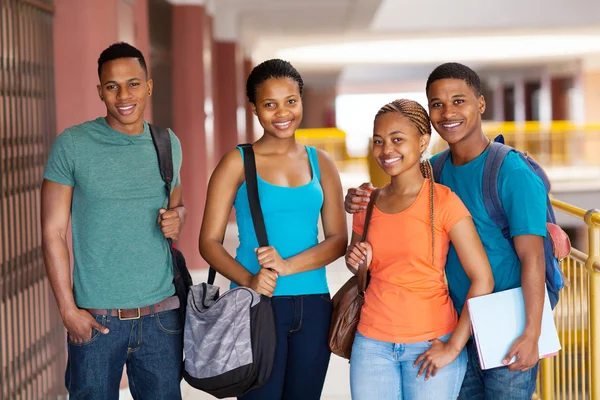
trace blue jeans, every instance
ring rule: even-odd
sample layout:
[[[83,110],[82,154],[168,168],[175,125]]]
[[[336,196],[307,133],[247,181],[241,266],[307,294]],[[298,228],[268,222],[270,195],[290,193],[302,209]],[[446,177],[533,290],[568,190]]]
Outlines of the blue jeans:
[[[352,400],[414,400],[429,399],[442,400],[446,399],[453,400],[457,398],[465,374],[468,355],[465,348],[452,363],[439,370],[435,377],[431,377],[426,382],[425,375],[417,377],[419,368],[413,366],[416,358],[431,347],[430,341],[405,344],[397,344],[370,339],[357,332],[352,349],[350,364],[350,380]],[[452,334],[441,336],[439,339],[446,342]]]
[[[531,369],[525,372],[515,371],[511,371],[506,367],[500,367],[481,371],[476,345],[471,338],[466,346],[469,353],[469,363],[459,398],[461,400],[476,400],[480,399],[491,400],[531,400],[536,388],[536,382],[539,363]]]
[[[332,305],[329,294],[316,294],[314,295],[286,296],[276,296],[271,299],[274,315],[276,331],[276,343],[274,361],[271,377],[265,385],[240,397],[240,400],[320,400],[331,354],[328,344],[328,339],[332,310]]]
[[[182,328],[177,309],[144,316],[135,320],[121,320],[117,317],[92,314],[99,323],[109,328],[110,332],[104,335],[93,329],[91,339],[82,343],[73,343],[68,339],[68,361],[65,376],[65,384],[71,399],[102,400],[118,400],[120,383],[124,366],[126,364],[130,390],[134,399],[150,400],[155,399],[181,399],[180,387],[183,352]]]

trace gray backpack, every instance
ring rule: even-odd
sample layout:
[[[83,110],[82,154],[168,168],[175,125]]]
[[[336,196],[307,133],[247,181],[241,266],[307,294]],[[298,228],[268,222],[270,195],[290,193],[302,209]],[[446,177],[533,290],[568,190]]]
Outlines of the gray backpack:
[[[191,286],[188,294],[184,338],[184,351],[185,355],[183,376],[187,383],[218,398],[238,397],[265,384],[270,377],[273,365],[276,339],[273,313],[270,298],[259,294],[246,287],[236,287],[219,296],[219,287],[214,286],[216,271],[211,267],[209,271],[208,282]],[[244,155],[244,165],[249,204],[259,246],[268,246],[267,236],[259,200],[254,153],[251,145],[241,145]]]

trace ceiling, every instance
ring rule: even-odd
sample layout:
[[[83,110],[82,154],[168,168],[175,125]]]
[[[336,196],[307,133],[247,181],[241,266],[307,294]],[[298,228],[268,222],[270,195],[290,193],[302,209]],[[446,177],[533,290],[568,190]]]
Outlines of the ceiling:
[[[512,68],[524,63],[542,65],[546,63],[569,62],[589,54],[600,54],[600,0],[456,0],[452,2],[439,0],[419,1],[393,0],[207,0],[215,18],[215,35],[217,39],[239,41],[247,54],[258,60],[280,57],[290,60],[305,74],[352,81],[387,79],[413,79],[442,61],[464,61],[482,68]],[[559,36],[579,34],[563,40]],[[471,54],[460,52],[470,46]],[[414,55],[420,47],[422,55]],[[173,0],[179,2],[187,2],[195,0]],[[464,44],[459,39],[471,40]],[[373,51],[378,46],[383,50]]]

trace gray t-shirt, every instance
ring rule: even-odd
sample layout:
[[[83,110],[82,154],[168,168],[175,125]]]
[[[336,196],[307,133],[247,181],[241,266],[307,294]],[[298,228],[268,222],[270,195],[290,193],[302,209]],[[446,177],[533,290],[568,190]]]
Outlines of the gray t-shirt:
[[[112,129],[102,117],[67,129],[55,139],[44,174],[45,179],[65,185],[74,187],[71,212],[73,239],[74,264],[73,279],[75,301],[79,308],[132,308],[153,304],[174,294],[173,278],[170,251],[157,222],[160,208],[166,207],[167,199],[165,187],[160,175],[156,151],[146,121],[143,133],[136,135],[127,135]],[[171,137],[174,169],[173,188],[179,186],[182,155],[180,142],[173,132],[169,131]]]

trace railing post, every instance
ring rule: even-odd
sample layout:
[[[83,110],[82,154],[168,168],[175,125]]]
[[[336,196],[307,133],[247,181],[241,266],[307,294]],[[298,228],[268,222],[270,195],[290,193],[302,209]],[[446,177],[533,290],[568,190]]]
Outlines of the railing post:
[[[600,270],[597,269],[600,264],[600,225],[598,221],[600,217],[600,210],[596,209],[591,209],[585,215],[584,220],[588,226],[589,244],[588,258],[586,262],[586,266],[589,272],[590,286],[589,285],[590,305],[589,316],[590,320],[591,362],[591,379],[590,383],[591,387],[591,400],[600,400],[600,316],[598,315],[600,312]]]
[[[540,364],[541,370],[541,381],[542,385],[541,389],[542,393],[541,399],[546,400],[554,400],[554,392],[555,388],[554,381],[554,362],[553,358],[543,358]]]

